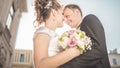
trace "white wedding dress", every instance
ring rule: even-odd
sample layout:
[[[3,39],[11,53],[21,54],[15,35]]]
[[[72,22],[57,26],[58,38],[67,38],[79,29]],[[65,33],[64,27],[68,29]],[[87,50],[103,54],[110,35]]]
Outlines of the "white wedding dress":
[[[45,27],[41,27],[35,32],[35,36],[37,33],[44,33],[48,34],[51,38],[49,45],[48,51],[48,55],[51,56],[53,56],[60,52],[60,50],[58,44],[58,35],[54,32],[56,31],[53,31]]]

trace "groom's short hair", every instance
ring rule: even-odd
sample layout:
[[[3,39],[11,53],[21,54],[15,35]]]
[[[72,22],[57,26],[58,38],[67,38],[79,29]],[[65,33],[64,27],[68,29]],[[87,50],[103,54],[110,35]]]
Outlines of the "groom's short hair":
[[[67,8],[74,10],[74,9],[78,9],[80,11],[81,17],[82,15],[82,11],[80,7],[78,5],[74,4],[69,4],[65,6],[64,9],[65,10]]]

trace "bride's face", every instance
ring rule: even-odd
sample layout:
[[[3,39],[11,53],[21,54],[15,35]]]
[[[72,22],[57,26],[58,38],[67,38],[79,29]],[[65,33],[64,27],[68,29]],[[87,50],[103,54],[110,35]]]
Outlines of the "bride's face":
[[[63,19],[64,21],[63,16],[63,10],[61,9],[60,8],[57,12],[56,18],[57,24],[58,27],[62,27],[63,25]]]

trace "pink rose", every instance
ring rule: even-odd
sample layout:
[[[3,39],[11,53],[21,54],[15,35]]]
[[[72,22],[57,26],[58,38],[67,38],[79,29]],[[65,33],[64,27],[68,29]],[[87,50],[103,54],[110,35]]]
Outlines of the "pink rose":
[[[73,38],[68,40],[68,45],[69,47],[73,47],[77,45],[77,39]]]
[[[70,30],[69,33],[69,35],[72,35],[75,31],[74,30]]]

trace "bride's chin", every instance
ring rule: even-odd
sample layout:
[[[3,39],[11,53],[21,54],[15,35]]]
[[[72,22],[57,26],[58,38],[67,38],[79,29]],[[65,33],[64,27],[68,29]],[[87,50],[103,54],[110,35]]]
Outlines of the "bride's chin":
[[[63,23],[62,23],[57,27],[63,27]]]

